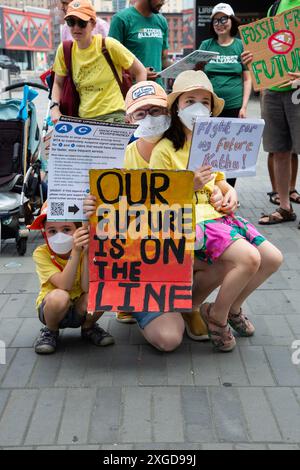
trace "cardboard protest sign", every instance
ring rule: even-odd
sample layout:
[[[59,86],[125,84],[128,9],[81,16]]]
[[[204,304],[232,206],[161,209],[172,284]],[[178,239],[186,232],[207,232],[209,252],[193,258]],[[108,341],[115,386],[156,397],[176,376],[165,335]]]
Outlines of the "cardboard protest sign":
[[[125,151],[131,136],[137,126],[122,124],[114,124],[91,120],[85,120],[77,118],[62,118],[55,126],[51,140],[51,145],[48,166],[48,204],[49,210],[48,219],[52,221],[79,221],[86,220],[82,210],[83,200],[89,192],[89,168],[123,168]]]
[[[213,58],[220,54],[217,52],[204,51],[200,50],[196,50],[186,56],[182,59],[168,67],[159,73],[160,77],[165,78],[175,78],[182,72],[186,70],[192,70],[198,62],[209,62]]]
[[[186,312],[192,310],[192,266],[194,247],[193,172],[188,171],[120,170],[90,170],[90,191],[97,199],[97,212],[90,220],[90,282],[88,311]]]
[[[256,172],[256,165],[262,134],[264,127],[264,120],[260,119],[211,118],[198,117],[194,126],[188,166],[189,169],[194,171],[201,166],[206,165],[211,165],[213,170],[225,172],[227,177],[248,176],[255,176]]]
[[[253,53],[253,61],[249,66],[253,82],[253,87],[257,91],[284,83],[289,79],[287,73],[300,71],[300,6],[292,9],[273,17],[264,18],[252,23],[245,25],[239,27],[242,41],[244,45],[244,49]]]

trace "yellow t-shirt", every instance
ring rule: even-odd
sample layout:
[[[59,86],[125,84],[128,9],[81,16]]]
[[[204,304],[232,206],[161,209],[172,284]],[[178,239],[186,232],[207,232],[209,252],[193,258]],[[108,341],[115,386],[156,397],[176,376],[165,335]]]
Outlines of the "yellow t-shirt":
[[[107,61],[102,53],[102,35],[94,35],[91,43],[89,47],[85,49],[79,49],[76,41],[73,42],[72,53],[72,77],[80,97],[79,116],[83,118],[92,118],[125,109],[124,100],[119,86]],[[122,68],[129,69],[135,60],[135,56],[119,42],[112,38],[105,38],[106,46],[121,80],[122,74]],[[67,71],[64,59],[63,46],[64,45],[60,44],[57,51],[53,69],[56,74],[60,76],[67,76]]]
[[[156,169],[183,170],[187,169],[190,147],[192,142],[185,142],[184,147],[176,151],[170,139],[164,138],[155,146],[152,152],[150,161],[149,168]],[[196,217],[196,224],[205,220],[213,220],[224,216],[224,214],[217,212],[210,203],[210,197],[213,191],[216,182],[226,179],[223,172],[217,172],[213,174],[213,178],[209,183],[205,185],[203,189],[195,192],[194,197]]]
[[[37,273],[39,278],[40,284],[40,291],[37,298],[36,303],[36,307],[38,308],[42,302],[44,298],[48,293],[57,288],[49,281],[52,275],[61,272],[58,267],[54,265],[51,259],[51,255],[47,245],[45,244],[36,248],[33,254],[33,259],[35,263]],[[73,300],[79,297],[84,293],[81,287],[81,259],[79,263],[73,288],[69,293],[71,300]],[[63,259],[57,256],[56,255],[55,260],[63,269],[66,265],[68,260]]]
[[[137,147],[137,140],[128,145],[126,149],[124,163],[124,168],[129,170],[134,169],[132,170],[139,169],[144,169],[149,168],[149,164],[140,154]]]

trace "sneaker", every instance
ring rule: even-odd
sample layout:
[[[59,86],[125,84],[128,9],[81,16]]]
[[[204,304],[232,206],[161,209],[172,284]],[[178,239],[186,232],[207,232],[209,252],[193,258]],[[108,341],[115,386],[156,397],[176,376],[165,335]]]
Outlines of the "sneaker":
[[[55,331],[48,330],[50,329],[46,326],[40,330],[40,334],[38,338],[36,340],[34,344],[35,352],[38,354],[51,354],[55,352],[56,351],[58,336],[59,338],[59,331],[53,332]]]
[[[230,325],[240,336],[247,337],[253,336],[255,331],[255,327],[254,326],[247,317],[243,314],[242,310],[241,308],[238,314],[234,314],[230,312],[228,317],[228,321]]]
[[[136,323],[136,319],[129,313],[125,312],[116,312],[116,319],[118,322],[132,324],[132,323]]]
[[[200,307],[200,311],[201,315],[207,326],[209,337],[213,345],[218,351],[225,352],[229,352],[233,350],[236,346],[236,342],[234,337],[228,324],[224,325],[221,325],[214,321],[209,318],[211,304],[205,303]]]
[[[113,336],[112,336],[97,324],[96,324],[91,328],[85,329],[81,328],[81,338],[84,340],[88,341],[97,346],[107,346],[115,343]]]
[[[192,339],[198,341],[205,341],[209,340],[208,331],[206,325],[201,316],[199,310],[198,311],[194,311],[190,313],[183,313],[182,315],[185,322],[185,326],[187,335]]]

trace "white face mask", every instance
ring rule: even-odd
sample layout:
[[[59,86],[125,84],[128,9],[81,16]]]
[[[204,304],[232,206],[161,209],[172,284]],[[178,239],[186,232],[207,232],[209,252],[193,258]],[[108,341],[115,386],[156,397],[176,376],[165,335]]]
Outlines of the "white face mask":
[[[178,115],[181,121],[188,129],[192,131],[193,130],[193,126],[196,120],[196,118],[201,116],[204,117],[208,117],[210,116],[210,112],[208,108],[202,104],[203,103],[198,102],[185,108],[178,111]]]
[[[73,245],[73,236],[71,236],[61,232],[59,232],[52,236],[53,237],[48,237],[48,243],[51,249],[54,253],[64,255],[62,254],[67,254],[72,249]]]
[[[171,120],[170,116],[164,114],[156,117],[147,114],[145,118],[136,122],[139,126],[134,133],[135,137],[143,137],[141,138],[148,137],[157,137],[159,141],[159,139],[163,134],[170,126]]]

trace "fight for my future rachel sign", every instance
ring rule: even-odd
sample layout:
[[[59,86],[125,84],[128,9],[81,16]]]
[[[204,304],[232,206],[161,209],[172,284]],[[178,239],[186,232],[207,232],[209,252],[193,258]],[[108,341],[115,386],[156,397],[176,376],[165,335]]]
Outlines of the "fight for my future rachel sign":
[[[300,6],[273,17],[264,18],[255,22],[245,25],[239,27],[241,38],[243,42],[245,50],[253,53],[253,60],[249,66],[252,78],[254,90],[258,91],[284,83],[289,79],[288,72],[300,72]]]

